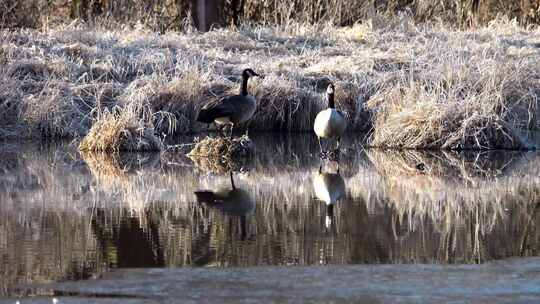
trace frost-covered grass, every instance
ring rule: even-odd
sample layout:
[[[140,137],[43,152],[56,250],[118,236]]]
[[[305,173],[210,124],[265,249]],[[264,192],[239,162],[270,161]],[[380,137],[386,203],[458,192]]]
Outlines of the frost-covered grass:
[[[337,104],[349,117],[350,132],[371,131],[370,143],[375,146],[410,148],[524,148],[527,144],[518,136],[519,130],[538,128],[537,101],[540,91],[540,30],[524,29],[509,21],[499,20],[477,30],[457,31],[435,26],[415,26],[404,19],[387,25],[359,24],[352,27],[337,27],[329,25],[292,25],[276,27],[248,26],[202,33],[191,31],[160,34],[143,29],[115,29],[74,25],[53,28],[46,31],[28,30],[2,30],[0,36],[0,137],[83,137],[106,111],[120,115],[135,105],[142,123],[157,134],[199,132],[207,127],[195,121],[197,111],[206,101],[238,91],[239,73],[248,66],[265,75],[266,79],[252,79],[250,89],[260,100],[258,111],[248,127],[255,130],[310,131],[315,114],[325,106],[324,93],[329,80],[337,84]]]
[[[83,139],[78,146],[81,151],[104,151],[108,152],[131,151],[161,151],[164,147],[162,140],[155,135],[154,129],[146,120],[139,117],[139,111],[130,107],[129,109],[124,109],[118,113],[112,113],[107,111],[98,117],[87,135]]]

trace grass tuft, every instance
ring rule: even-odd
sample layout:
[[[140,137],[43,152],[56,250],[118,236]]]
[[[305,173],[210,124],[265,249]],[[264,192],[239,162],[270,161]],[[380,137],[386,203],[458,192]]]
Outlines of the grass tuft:
[[[456,150],[471,149],[481,150],[486,149],[523,149],[527,147],[527,143],[519,136],[518,131],[513,125],[503,119],[496,113],[494,108],[483,109],[482,104],[474,101],[439,101],[437,96],[425,92],[419,93],[408,91],[403,94],[385,94],[385,103],[375,116],[374,129],[370,143],[373,146],[386,148],[439,149],[452,149]]]
[[[162,140],[154,134],[154,130],[152,126],[145,123],[130,111],[125,110],[119,113],[112,113],[107,111],[100,116],[94,123],[88,134],[84,137],[79,146],[80,151],[105,151],[109,152],[130,151],[158,151],[162,150],[164,146]]]
[[[222,174],[233,171],[238,171],[248,166],[250,157],[254,152],[254,145],[246,134],[241,137],[232,139],[221,137],[213,138],[208,136],[195,144],[193,148],[187,155],[194,163],[196,168],[203,172],[211,172],[217,174]]]
[[[191,158],[208,157],[228,159],[232,159],[242,157],[246,157],[252,154],[254,149],[253,144],[247,135],[243,135],[242,137],[230,139],[231,138],[219,137],[215,138],[208,136],[202,140],[196,143],[192,150],[186,155]]]

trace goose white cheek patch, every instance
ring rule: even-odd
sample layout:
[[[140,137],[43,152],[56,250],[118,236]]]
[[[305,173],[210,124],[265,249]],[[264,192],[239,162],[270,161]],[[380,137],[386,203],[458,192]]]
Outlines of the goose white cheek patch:
[[[215,119],[215,122],[219,124],[226,124],[231,122],[229,117],[220,117]]]
[[[334,89],[332,87],[328,87],[327,89],[327,93],[329,94],[333,94],[334,93]]]

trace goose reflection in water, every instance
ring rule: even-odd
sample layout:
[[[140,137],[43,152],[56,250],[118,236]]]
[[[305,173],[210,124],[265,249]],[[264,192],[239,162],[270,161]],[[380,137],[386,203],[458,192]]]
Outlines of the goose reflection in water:
[[[324,171],[322,162],[318,171],[314,175],[313,182],[313,186],[316,198],[326,203],[327,208],[325,225],[326,224],[327,229],[331,227],[333,220],[333,212],[334,204],[336,203],[344,197],[346,192],[345,183],[339,172],[339,163],[335,161],[331,161],[328,165],[333,165],[337,167],[334,173]]]
[[[255,214],[255,202],[250,194],[246,191],[240,188],[235,185],[232,170],[230,173],[230,187],[220,187],[214,190],[200,190],[195,192],[197,202],[205,204],[210,207],[220,210],[224,214],[232,216],[240,217],[241,227],[241,236],[244,241],[246,237],[246,217]]]

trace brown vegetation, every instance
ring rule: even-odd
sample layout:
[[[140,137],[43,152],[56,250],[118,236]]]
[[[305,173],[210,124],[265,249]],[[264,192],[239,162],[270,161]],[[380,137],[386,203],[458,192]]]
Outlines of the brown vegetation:
[[[220,22],[224,25],[251,23],[286,25],[294,22],[303,23],[331,23],[342,26],[368,20],[377,23],[385,22],[375,15],[391,18],[402,15],[407,15],[416,22],[442,22],[466,27],[486,24],[490,21],[502,15],[510,19],[517,18],[521,24],[538,24],[540,20],[540,3],[535,0],[507,1],[503,0],[447,0],[439,1],[421,0],[417,1],[405,0],[322,0],[296,1],[280,0],[275,1],[259,0],[222,0],[217,2]],[[78,18],[90,22],[100,19],[106,19],[123,24],[141,23],[157,31],[178,30],[193,22],[190,12],[195,8],[193,0],[164,0],[154,1],[146,0],[140,1],[112,0],[22,0],[3,0],[0,4],[0,26],[11,27],[19,26],[32,27],[48,26],[52,23]]]
[[[196,168],[203,172],[209,172],[221,174],[233,171],[237,171],[249,164],[249,157],[253,156],[254,152],[254,144],[247,135],[241,137],[231,139],[223,137],[218,137],[214,138],[209,136],[200,141],[195,142],[194,147],[187,155],[193,162]]]
[[[127,133],[118,131],[120,122],[135,139],[143,133],[145,138],[161,138],[165,134],[191,133],[206,130],[206,126],[195,121],[196,113],[207,101],[238,92],[239,72],[248,66],[266,75],[266,79],[252,79],[249,90],[259,99],[258,109],[249,125],[249,129],[294,132],[311,130],[315,115],[325,106],[324,97],[325,86],[331,81],[336,84],[338,107],[346,113],[350,132],[371,131],[370,145],[397,148],[485,149],[523,149],[531,146],[519,136],[521,131],[539,127],[538,102],[540,94],[538,28],[522,28],[514,21],[501,18],[475,30],[456,30],[440,25],[416,25],[404,16],[381,24],[366,22],[349,27],[337,27],[327,24],[312,25],[293,23],[278,27],[244,25],[238,28],[221,29],[203,33],[189,31],[158,34],[142,27],[112,30],[102,25],[91,26],[75,23],[40,31],[23,29],[2,31],[0,37],[0,59],[6,63],[0,67],[0,137],[82,137],[89,133],[96,139],[108,138],[110,142],[86,148],[110,150],[111,139]],[[103,136],[89,131],[93,125],[97,131],[106,119],[117,122],[115,131]],[[114,149],[156,149],[156,142],[150,144],[134,145]]]
[[[245,135],[239,138],[213,137],[208,136],[202,140],[196,143],[192,150],[188,154],[188,156],[193,158],[204,157],[213,157],[229,159],[248,156],[252,153],[253,148],[253,144],[249,138]]]
[[[93,125],[89,132],[79,144],[80,151],[104,151],[108,152],[131,151],[159,151],[163,149],[163,141],[154,134],[154,129],[144,124],[142,120],[137,115],[125,110],[123,113],[117,114],[106,112],[99,117]]]

